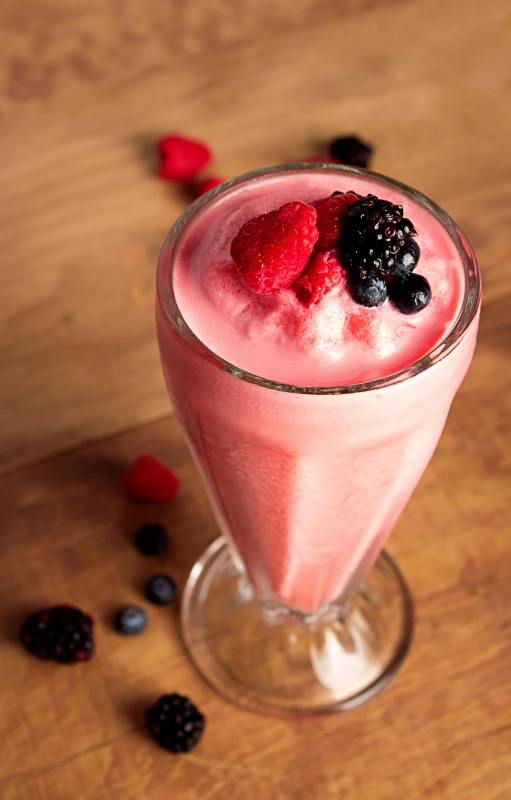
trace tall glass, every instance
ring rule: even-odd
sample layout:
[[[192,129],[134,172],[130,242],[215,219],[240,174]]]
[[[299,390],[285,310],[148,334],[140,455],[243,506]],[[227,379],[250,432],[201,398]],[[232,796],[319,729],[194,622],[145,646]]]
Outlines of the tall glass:
[[[412,636],[413,614],[409,592],[395,562],[381,549],[436,447],[454,396],[470,364],[476,340],[480,302],[480,277],[471,247],[447,214],[421,194],[381,176],[345,167],[303,164],[256,171],[230,181],[199,199],[180,217],[165,240],[158,267],[157,326],[163,369],[171,400],[209,495],[222,535],[193,567],[181,606],[183,635],[192,660],[209,683],[229,699],[252,710],[284,716],[324,714],[353,707],[377,694],[392,679],[405,657]],[[292,176],[301,171],[365,176],[375,180],[374,193],[384,197],[386,186],[419,204],[442,225],[458,251],[466,275],[462,308],[450,331],[434,349],[414,364],[391,376],[361,384],[328,388],[286,385],[251,374],[213,353],[188,326],[176,302],[172,279],[176,253],[184,246],[194,221],[224,195],[276,175]]]

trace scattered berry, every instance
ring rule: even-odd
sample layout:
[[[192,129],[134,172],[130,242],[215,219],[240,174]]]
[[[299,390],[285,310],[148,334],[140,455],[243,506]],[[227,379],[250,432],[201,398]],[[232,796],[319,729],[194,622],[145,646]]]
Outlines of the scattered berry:
[[[145,590],[145,596],[149,602],[159,605],[167,605],[174,601],[177,595],[177,587],[174,581],[168,575],[157,575],[152,578],[146,583]]]
[[[135,534],[135,544],[138,550],[143,554],[147,556],[153,556],[162,555],[168,548],[169,539],[166,528],[162,525],[155,523],[147,523],[140,527]]]
[[[319,235],[315,224],[317,217],[316,210],[310,205],[298,201],[288,203],[278,209],[250,220],[244,224],[231,244],[231,255],[234,261],[243,274],[249,287],[259,293],[269,293],[279,289],[289,287],[300,274],[306,265]]]
[[[158,144],[158,149],[161,160],[159,174],[162,179],[177,182],[192,180],[198,173],[211,159],[211,150],[201,142],[173,134],[162,138]]]
[[[343,219],[340,241],[341,261],[344,267],[350,270],[358,270],[362,276],[371,275],[381,278],[388,276],[400,249],[411,238],[417,234],[411,221],[403,217],[403,208],[370,194],[359,199],[350,205]]]
[[[294,282],[293,287],[299,300],[308,307],[319,302],[323,297],[327,293],[333,288],[340,283],[342,274],[341,266],[335,250],[328,250],[330,251],[315,253],[311,258],[305,272]]]
[[[137,457],[133,465],[123,474],[122,485],[127,495],[133,499],[148,502],[168,502],[176,496],[180,488],[180,481],[169,468],[151,455],[144,454]]]
[[[315,246],[315,251],[326,250],[337,246],[339,240],[342,224],[342,219],[350,204],[358,200],[358,196],[353,192],[346,193],[335,193],[328,197],[313,202],[312,204],[316,210],[317,214],[317,219],[316,226],[319,232],[319,236]]]
[[[115,616],[114,625],[115,629],[121,634],[127,636],[131,636],[139,634],[147,627],[148,619],[146,612],[140,607],[132,605],[128,605],[120,609]]]
[[[195,198],[199,197],[220,185],[227,179],[215,176],[210,176],[198,182],[194,188],[194,194]]]
[[[352,297],[358,304],[368,307],[377,307],[383,305],[387,297],[387,290],[385,281],[372,275],[361,276],[357,271],[349,273],[348,283]]]
[[[358,167],[367,168],[370,162],[373,151],[372,147],[355,136],[343,136],[332,141],[329,148],[331,156],[337,161],[343,164]]]
[[[22,643],[30,653],[41,658],[54,660],[59,663],[70,664],[88,660],[92,657],[94,650],[93,623],[92,618],[76,608],[64,605],[37,611],[28,617],[22,627],[21,636]]]
[[[407,277],[400,279],[395,279],[389,282],[388,289],[389,297],[392,303],[401,313],[409,315],[417,313],[426,307],[429,303],[431,299],[431,289],[427,279],[418,274],[412,274]]]
[[[389,268],[388,275],[393,278],[403,278],[408,276],[415,268],[420,257],[420,250],[419,246],[415,240],[411,238],[405,242],[396,255],[394,262]]]
[[[174,753],[187,752],[191,751],[200,740],[205,726],[205,718],[189,699],[181,695],[175,693],[162,696],[157,702],[146,711],[145,716],[150,734],[162,747]]]

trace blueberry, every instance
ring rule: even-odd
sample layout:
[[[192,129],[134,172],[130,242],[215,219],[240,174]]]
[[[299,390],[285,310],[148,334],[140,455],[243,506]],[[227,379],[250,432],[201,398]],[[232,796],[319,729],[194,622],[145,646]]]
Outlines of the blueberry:
[[[330,153],[332,157],[343,164],[349,165],[357,167],[367,168],[370,162],[373,151],[372,147],[355,136],[344,136],[339,137],[332,141],[329,147]]]
[[[359,304],[368,307],[377,307],[382,305],[385,301],[387,297],[387,290],[385,282],[381,279],[369,275],[363,278],[356,272],[349,275],[349,282],[350,292],[354,300]]]
[[[393,304],[401,313],[409,315],[417,313],[427,306],[431,299],[431,289],[427,280],[422,276],[415,273],[401,279],[395,279],[389,282],[388,288],[390,300]]]
[[[389,269],[389,276],[397,278],[404,278],[411,274],[417,265],[420,255],[420,250],[419,246],[415,240],[410,237],[399,250],[396,256],[393,264]]]
[[[117,612],[114,623],[115,629],[123,635],[130,636],[136,635],[140,633],[147,627],[148,619],[146,612],[138,606],[129,605],[122,608]]]
[[[150,579],[145,586],[145,597],[151,602],[158,605],[166,605],[172,602],[177,597],[177,587],[174,581],[168,575],[157,575]]]
[[[148,523],[139,528],[135,535],[135,545],[142,554],[149,556],[154,556],[163,554],[168,549],[168,534],[166,528],[160,524],[152,523]]]

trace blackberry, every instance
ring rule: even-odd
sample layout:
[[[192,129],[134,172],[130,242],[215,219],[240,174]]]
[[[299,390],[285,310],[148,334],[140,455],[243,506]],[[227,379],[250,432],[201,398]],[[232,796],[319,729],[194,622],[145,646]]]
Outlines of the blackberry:
[[[358,270],[363,278],[369,275],[382,279],[389,276],[401,248],[412,237],[417,235],[412,222],[403,216],[403,207],[369,194],[351,204],[343,218],[339,247],[343,266],[350,271]]]
[[[143,554],[149,556],[154,556],[163,554],[168,549],[168,534],[166,528],[162,525],[155,523],[148,523],[140,527],[135,534],[135,544],[138,550]]]
[[[189,752],[197,744],[201,737],[205,726],[205,718],[187,697],[174,693],[162,697],[146,711],[145,716],[150,734],[162,747],[174,753]]]
[[[329,147],[330,155],[342,164],[365,168],[369,166],[373,151],[372,147],[355,136],[345,136],[339,137],[332,141]]]
[[[409,315],[417,313],[427,306],[431,299],[431,289],[428,280],[419,274],[412,274],[402,279],[395,279],[389,282],[388,289],[389,297],[392,303],[401,313]]]
[[[140,607],[132,605],[128,605],[120,609],[115,616],[114,625],[115,629],[121,634],[127,636],[133,636],[139,634],[147,627],[148,619],[146,612]]]
[[[64,664],[72,664],[90,659],[94,651],[93,622],[92,618],[76,608],[64,605],[41,610],[30,615],[24,622],[21,633],[21,641],[28,651],[39,658],[48,659]]]
[[[145,590],[145,597],[151,602],[158,605],[166,605],[172,602],[177,597],[177,586],[173,579],[166,575],[157,575],[152,578],[146,583]]]

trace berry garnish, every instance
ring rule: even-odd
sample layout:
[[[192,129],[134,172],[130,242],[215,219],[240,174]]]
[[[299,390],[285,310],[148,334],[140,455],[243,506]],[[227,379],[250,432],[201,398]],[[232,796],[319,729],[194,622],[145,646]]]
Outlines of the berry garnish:
[[[115,616],[114,625],[115,629],[121,634],[127,636],[131,636],[139,634],[147,627],[148,619],[146,612],[140,607],[132,605],[128,605],[120,609]]]
[[[92,657],[94,650],[93,619],[76,608],[64,605],[38,611],[30,615],[23,624],[21,635],[21,641],[28,651],[39,658],[50,659],[63,664],[72,664],[88,660]]]
[[[177,595],[177,587],[173,579],[166,575],[157,575],[152,578],[146,583],[145,590],[145,596],[149,602],[159,605],[166,605],[174,601]]]
[[[395,279],[389,282],[388,287],[389,298],[394,306],[402,313],[408,315],[414,314],[420,311],[428,305],[431,299],[431,289],[427,279],[420,275],[415,273],[401,279]]]
[[[201,142],[178,135],[173,134],[162,138],[158,143],[158,149],[161,160],[159,174],[162,179],[177,182],[192,180],[198,173],[211,159],[211,152],[208,146]]]
[[[162,525],[155,523],[147,523],[140,527],[135,534],[135,544],[138,550],[143,554],[147,556],[154,556],[161,555],[167,550],[169,541],[166,528]]]
[[[338,162],[347,165],[358,167],[367,168],[370,162],[373,151],[372,147],[355,136],[345,136],[339,137],[332,141],[329,148],[331,156]]]
[[[300,274],[306,265],[319,235],[316,225],[317,214],[314,207],[299,201],[288,203],[278,209],[250,220],[244,224],[231,244],[231,256],[238,267],[243,274],[248,285],[254,291],[260,293],[269,293],[280,289],[289,287]]]
[[[133,465],[124,473],[122,480],[123,488],[130,498],[141,501],[150,502],[168,502],[176,496],[180,488],[180,481],[169,468],[151,455],[144,454],[137,457]]]
[[[362,276],[356,271],[349,272],[348,283],[352,298],[359,304],[368,307],[377,307],[383,305],[387,297],[387,288],[384,280],[378,277],[371,275]]]
[[[315,251],[326,250],[337,246],[339,240],[342,224],[342,219],[350,204],[354,202],[358,199],[358,195],[353,192],[342,193],[336,192],[330,196],[313,202],[312,204],[316,210],[317,214],[316,226],[319,232],[319,236],[315,246]]]
[[[403,278],[408,276],[415,268],[420,257],[420,250],[419,246],[415,240],[410,237],[399,250],[395,257],[394,263],[389,268],[389,276],[393,278]]]
[[[162,696],[157,702],[146,711],[145,716],[150,734],[162,747],[174,753],[187,752],[191,751],[201,738],[205,725],[205,718],[189,699],[181,695],[175,693]]]
[[[299,300],[308,307],[319,302],[324,295],[340,283],[342,274],[341,266],[335,250],[328,250],[330,251],[315,253],[311,258],[305,272],[293,283],[293,287]]]
[[[194,195],[196,199],[201,196],[220,185],[227,179],[215,176],[210,176],[200,181],[195,185],[194,190]]]
[[[343,219],[340,241],[341,262],[346,269],[359,271],[363,276],[368,274],[381,278],[388,276],[398,254],[401,248],[416,232],[412,222],[403,216],[402,206],[395,205],[388,201],[380,199],[373,195],[366,195],[350,205]]]

